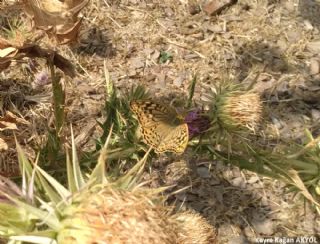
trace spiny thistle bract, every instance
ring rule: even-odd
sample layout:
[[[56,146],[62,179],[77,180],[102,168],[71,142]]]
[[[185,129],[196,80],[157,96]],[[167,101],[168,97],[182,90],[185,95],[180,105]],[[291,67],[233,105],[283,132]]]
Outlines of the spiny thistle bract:
[[[135,119],[133,119],[129,104],[131,100],[144,99],[148,98],[149,94],[143,86],[139,85],[135,87],[132,87],[129,91],[124,94],[119,93],[119,91],[115,89],[113,82],[110,79],[108,71],[106,69],[106,92],[108,97],[105,104],[105,115],[106,119],[104,123],[100,125],[103,130],[103,134],[100,139],[96,149],[100,149],[104,144],[112,126],[115,134],[119,135],[110,143],[109,148],[114,146],[121,149],[122,154],[129,155],[133,154],[140,149],[140,144],[139,144],[135,134],[136,132],[137,123]]]
[[[0,222],[0,238],[8,239],[10,243],[19,243],[23,242],[34,243],[84,244],[105,243],[143,243],[147,244],[158,243],[179,243],[183,244],[196,243],[205,244],[214,243],[215,231],[201,216],[194,214],[193,226],[188,225],[193,214],[188,214],[189,218],[177,217],[180,213],[172,214],[172,207],[164,205],[164,198],[158,195],[166,188],[150,189],[143,187],[143,183],[139,183],[149,150],[144,157],[131,169],[127,173],[112,182],[105,174],[105,163],[108,158],[107,145],[111,136],[111,129],[105,145],[101,151],[97,164],[90,175],[86,178],[81,171],[77,157],[74,140],[72,140],[72,160],[67,157],[68,190],[34,163],[30,163],[25,156],[20,146],[17,144],[18,157],[23,177],[23,194],[16,194],[12,191],[0,188],[0,195],[6,200],[1,200],[0,209],[0,219],[5,220]],[[206,227],[202,231],[193,229]]]
[[[215,243],[216,235],[215,231],[212,227],[202,216],[197,213],[193,211],[187,211],[176,214],[172,217],[181,224],[178,225],[179,229],[180,227],[178,239],[178,243],[188,244],[205,243]]]

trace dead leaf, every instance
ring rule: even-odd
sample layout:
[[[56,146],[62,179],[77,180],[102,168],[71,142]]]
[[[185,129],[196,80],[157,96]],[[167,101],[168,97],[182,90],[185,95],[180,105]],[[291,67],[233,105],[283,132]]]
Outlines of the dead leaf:
[[[27,121],[22,118],[20,118],[15,115],[9,111],[7,111],[5,116],[1,118],[0,119],[0,131],[9,130],[17,130],[17,124],[29,124]]]
[[[9,130],[17,130],[17,127],[15,123],[4,121],[0,120],[0,131]]]
[[[1,49],[0,50],[0,71],[1,71],[7,68],[10,64],[13,57],[18,53],[18,49],[17,49],[13,47],[5,47]],[[1,42],[0,45],[1,47]]]
[[[10,47],[12,45],[5,39],[0,37],[0,49],[3,49],[7,47]]]
[[[9,111],[7,111],[5,115],[2,117],[0,117],[0,133],[1,131],[10,130],[18,130],[17,124],[23,124],[27,125],[30,123],[24,119],[17,116],[11,112]],[[8,141],[9,139],[9,142],[11,138],[9,137],[4,140],[4,139],[0,137],[0,151],[4,151],[8,150],[8,142],[10,146],[10,144]],[[0,167],[0,174],[2,170]],[[14,137],[12,136],[11,136],[12,138]]]
[[[22,0],[24,9],[27,14],[33,21],[35,27],[46,31],[50,35],[55,36],[57,40],[60,44],[64,44],[73,41],[77,37],[81,24],[81,20],[77,17],[80,11],[88,4],[89,0],[70,0],[66,1],[52,0],[44,0],[40,1],[36,0]]]
[[[72,27],[63,33],[57,33],[56,36],[60,44],[65,44],[77,39],[78,34],[81,26],[82,20],[81,18],[80,20],[75,23]]]
[[[1,138],[0,139],[0,151],[4,151],[8,150],[8,146],[6,142]]]
[[[213,0],[204,5],[203,9],[208,15],[212,15],[221,13],[221,11],[222,11],[228,7],[238,2],[236,1],[238,0]]]
[[[0,58],[3,58],[9,56],[10,54],[12,55],[13,53],[17,53],[18,50],[16,48],[12,47],[6,47],[8,48],[0,49]]]
[[[320,65],[318,60],[316,59],[311,59],[310,64],[310,73],[311,75],[315,75],[319,73],[320,71]]]

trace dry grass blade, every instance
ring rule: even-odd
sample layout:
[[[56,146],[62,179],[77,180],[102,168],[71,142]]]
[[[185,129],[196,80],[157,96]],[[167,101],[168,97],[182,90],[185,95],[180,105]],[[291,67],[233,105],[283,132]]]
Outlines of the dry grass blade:
[[[19,196],[23,195],[22,194],[22,192],[20,188],[12,181],[7,178],[0,175],[0,191],[5,193],[8,194]],[[1,202],[8,199],[4,196],[5,195],[0,194],[0,202]]]
[[[108,135],[108,136],[104,145],[100,152],[97,164],[95,168],[91,174],[90,179],[103,184],[107,183],[106,172],[106,166],[108,158],[108,146],[110,142],[110,137],[111,139],[113,129],[113,125],[112,124]]]
[[[8,130],[10,131],[14,131],[18,130],[18,124],[23,124],[28,125],[29,123],[25,120],[22,118],[20,118],[15,115],[9,111],[7,111],[5,115],[6,116],[0,117],[0,132]],[[8,150],[9,146],[8,144],[10,140],[10,137],[7,137],[5,141],[5,139],[0,137],[0,151],[3,151]],[[13,137],[12,135],[11,141],[13,142]],[[2,170],[2,169],[0,170],[1,172]]]
[[[304,183],[299,176],[298,172],[295,170],[292,169],[288,171],[289,176],[290,176],[293,183],[292,184],[300,190],[304,197],[310,201],[317,206],[320,207],[320,203],[316,201],[313,197],[309,192]]]
[[[318,138],[314,139],[311,141],[306,145],[299,151],[298,152],[287,156],[288,160],[289,159],[297,158],[316,146],[320,143],[320,135]]]

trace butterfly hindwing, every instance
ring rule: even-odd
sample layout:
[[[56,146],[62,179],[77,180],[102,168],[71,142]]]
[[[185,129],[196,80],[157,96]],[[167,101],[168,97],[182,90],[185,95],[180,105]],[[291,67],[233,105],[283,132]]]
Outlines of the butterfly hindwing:
[[[155,152],[160,153],[167,151],[173,152],[179,154],[183,153],[188,143],[188,126],[185,124],[181,124],[176,128],[168,133],[166,137],[164,139],[155,150]]]
[[[136,115],[140,124],[143,137],[146,143],[154,148],[156,153],[160,153],[168,151],[180,154],[180,153],[184,152],[188,142],[188,128],[186,123],[182,122],[177,123],[178,119],[178,115],[173,108],[164,106],[158,103],[153,102],[149,100],[140,100],[138,101],[132,101],[130,104],[131,109]]]
[[[145,127],[141,126],[141,130],[143,137],[147,144],[153,147],[153,148],[157,148],[157,147],[161,142],[162,139],[160,134],[155,132],[157,131],[157,127],[156,129],[156,123],[151,123],[149,127]]]

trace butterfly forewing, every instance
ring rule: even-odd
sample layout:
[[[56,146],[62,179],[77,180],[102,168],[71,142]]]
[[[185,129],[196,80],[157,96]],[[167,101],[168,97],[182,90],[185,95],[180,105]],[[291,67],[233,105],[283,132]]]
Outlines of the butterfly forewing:
[[[130,103],[130,105],[132,110],[137,116],[140,124],[143,137],[146,143],[154,148],[155,148],[155,152],[159,153],[168,151],[178,153],[182,153],[185,149],[187,145],[188,141],[188,128],[186,124],[182,122],[179,122],[178,115],[174,109],[151,101],[134,101]]]
[[[144,101],[135,101],[131,102],[130,106],[133,111],[138,117],[138,119],[146,120],[161,121],[165,121],[169,119],[169,118],[173,116],[177,117],[177,114],[175,110],[169,107],[166,107],[160,104],[152,102],[153,101],[146,101],[142,100]]]

